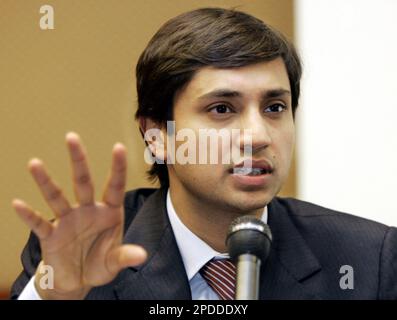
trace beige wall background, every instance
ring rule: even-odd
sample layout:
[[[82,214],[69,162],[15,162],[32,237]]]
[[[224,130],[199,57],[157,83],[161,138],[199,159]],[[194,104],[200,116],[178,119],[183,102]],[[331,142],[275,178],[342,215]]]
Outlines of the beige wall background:
[[[136,107],[134,70],[137,59],[151,37],[166,20],[182,12],[205,6],[234,7],[257,16],[284,32],[289,38],[293,39],[293,0],[228,1],[160,0],[41,0],[0,0],[0,148],[1,152],[0,163],[0,290],[7,290],[21,270],[20,254],[30,231],[17,217],[11,207],[11,201],[15,196],[24,199],[48,218],[52,216],[26,168],[29,158],[36,157],[43,159],[55,179],[64,189],[69,198],[73,197],[70,181],[69,161],[64,143],[65,133],[72,130],[78,132],[82,137],[88,150],[92,173],[96,183],[99,196],[110,165],[110,151],[115,142],[123,142],[129,150],[129,189],[150,185],[145,178],[146,165],[143,160],[144,145],[133,117]],[[53,6],[55,13],[55,30],[44,30],[39,29],[40,7],[46,4]],[[290,179],[283,191],[284,195],[295,195],[295,171],[293,166]]]

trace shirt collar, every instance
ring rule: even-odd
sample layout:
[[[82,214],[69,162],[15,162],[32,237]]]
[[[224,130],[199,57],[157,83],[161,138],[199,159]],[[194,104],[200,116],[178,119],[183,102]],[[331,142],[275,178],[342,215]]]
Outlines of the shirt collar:
[[[189,282],[197,272],[210,260],[215,257],[220,258],[227,258],[229,257],[227,253],[220,253],[213,249],[201,239],[188,229],[179,218],[172,203],[170,193],[168,188],[167,195],[166,206],[168,215],[176,240],[187,274]],[[268,215],[267,205],[264,209],[261,219],[264,223],[267,223]]]

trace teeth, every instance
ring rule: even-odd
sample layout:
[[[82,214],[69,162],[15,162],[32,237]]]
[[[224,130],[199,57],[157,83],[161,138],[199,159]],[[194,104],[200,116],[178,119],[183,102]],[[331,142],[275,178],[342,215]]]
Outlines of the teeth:
[[[233,174],[246,175],[254,176],[264,174],[262,173],[266,173],[266,170],[259,168],[251,168],[239,167],[233,169]]]

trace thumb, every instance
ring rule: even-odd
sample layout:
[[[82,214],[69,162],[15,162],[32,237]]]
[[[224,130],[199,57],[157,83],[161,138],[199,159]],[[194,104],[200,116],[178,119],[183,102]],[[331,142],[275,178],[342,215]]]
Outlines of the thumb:
[[[110,251],[107,256],[106,262],[108,270],[113,274],[120,272],[123,269],[132,266],[136,266],[145,262],[147,257],[147,253],[141,246],[130,244],[125,244],[127,245],[122,245],[115,248]]]

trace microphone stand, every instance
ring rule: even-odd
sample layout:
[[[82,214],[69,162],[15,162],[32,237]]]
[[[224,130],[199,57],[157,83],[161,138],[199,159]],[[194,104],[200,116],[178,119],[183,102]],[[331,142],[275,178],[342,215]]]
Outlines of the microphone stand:
[[[255,256],[251,254],[243,254],[238,257],[237,264],[236,290],[236,300],[258,300],[259,294],[259,281],[260,269],[261,261]]]

